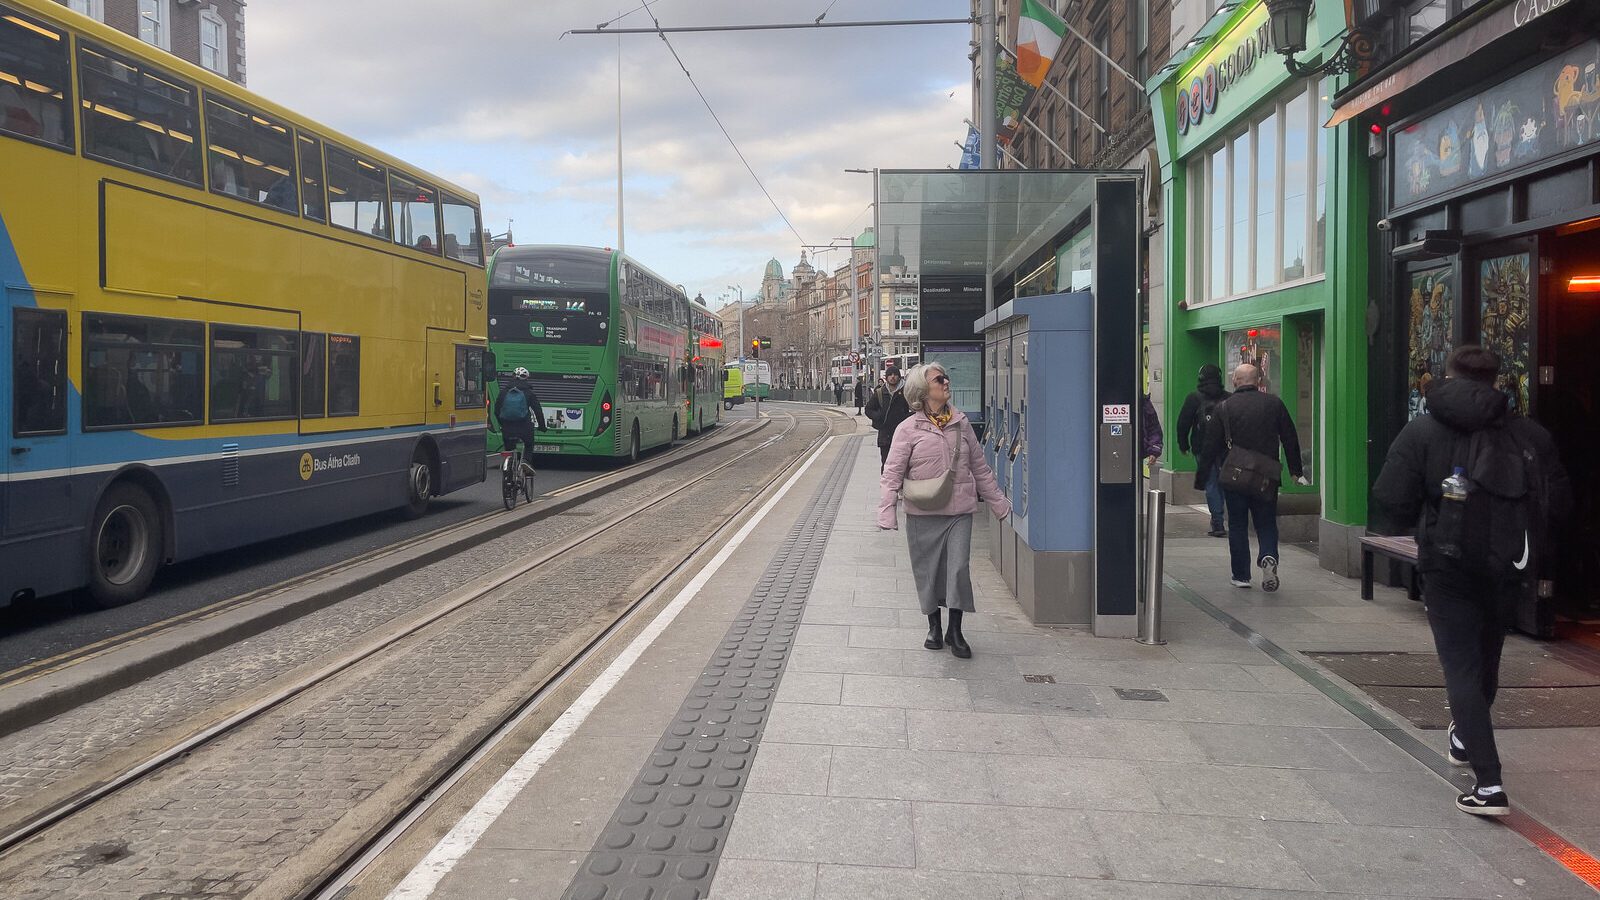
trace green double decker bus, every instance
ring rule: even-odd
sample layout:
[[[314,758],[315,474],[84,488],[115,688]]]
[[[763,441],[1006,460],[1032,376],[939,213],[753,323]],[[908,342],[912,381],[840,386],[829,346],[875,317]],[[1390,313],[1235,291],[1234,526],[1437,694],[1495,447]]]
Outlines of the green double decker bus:
[[[543,408],[547,430],[536,434],[534,452],[541,454],[635,458],[646,449],[669,444],[718,420],[721,397],[720,321],[668,281],[615,250],[572,246],[507,246],[494,255],[489,272],[489,337],[497,374],[488,399],[490,409],[518,366],[529,369],[531,385]],[[490,450],[501,447],[497,429],[490,434]]]

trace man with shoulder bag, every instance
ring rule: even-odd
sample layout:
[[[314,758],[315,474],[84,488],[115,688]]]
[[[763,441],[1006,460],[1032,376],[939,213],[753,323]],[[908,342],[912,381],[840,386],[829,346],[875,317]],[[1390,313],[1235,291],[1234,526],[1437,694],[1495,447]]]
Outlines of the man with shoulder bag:
[[[1402,522],[1415,524],[1426,612],[1444,675],[1452,721],[1446,731],[1447,755],[1452,765],[1473,767],[1476,787],[1457,796],[1457,809],[1477,816],[1502,816],[1510,813],[1489,711],[1496,696],[1503,640],[1519,603],[1532,594],[1554,543],[1551,536],[1571,510],[1571,487],[1551,434],[1536,422],[1509,412],[1506,396],[1494,387],[1501,363],[1497,355],[1481,346],[1465,345],[1452,352],[1446,363],[1446,379],[1429,390],[1427,412],[1408,423],[1392,444],[1373,491],[1374,500]]]
[[[1281,472],[1279,447],[1294,479],[1303,486],[1310,483],[1304,474],[1297,431],[1286,407],[1280,398],[1260,390],[1261,371],[1251,364],[1242,364],[1233,371],[1234,393],[1216,407],[1211,425],[1206,430],[1204,451],[1199,462],[1201,472],[1218,465],[1218,482],[1223,491],[1226,510],[1232,586],[1246,590],[1252,585],[1248,528],[1253,520],[1258,543],[1256,563],[1263,573],[1262,589],[1270,593],[1279,589],[1277,503]]]

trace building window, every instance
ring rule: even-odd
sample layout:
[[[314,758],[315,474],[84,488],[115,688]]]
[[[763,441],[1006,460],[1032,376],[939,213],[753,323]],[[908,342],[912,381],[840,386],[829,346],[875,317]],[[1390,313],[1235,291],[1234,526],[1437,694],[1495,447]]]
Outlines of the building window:
[[[67,5],[73,10],[82,14],[103,22],[105,17],[103,0],[68,0]]]
[[[1407,45],[1417,43],[1439,28],[1443,26],[1449,17],[1448,0],[1420,0],[1409,5],[1406,16]]]
[[[206,9],[200,13],[199,29],[200,47],[200,61],[202,66],[225,77],[229,75],[227,44],[227,26],[214,9]]]
[[[171,16],[170,0],[138,0],[138,19],[139,39],[165,50],[171,50],[170,26]]]
[[[1107,131],[1097,131],[1096,146],[1101,149],[1105,147],[1109,129],[1111,103],[1110,98],[1110,80],[1111,70],[1109,62],[1109,42],[1106,34],[1102,33],[1096,38],[1095,45],[1100,52],[1096,56],[1097,68],[1096,91],[1096,117]]]
[[[1312,83],[1308,90],[1266,107],[1254,121],[1190,164],[1191,262],[1195,292],[1191,302],[1224,299],[1318,275],[1323,272],[1326,174],[1321,149],[1317,96],[1321,85]]]
[[[1133,16],[1134,24],[1134,43],[1136,59],[1135,75],[1142,81],[1150,77],[1148,56],[1150,23],[1150,0],[1133,0],[1135,8]]]

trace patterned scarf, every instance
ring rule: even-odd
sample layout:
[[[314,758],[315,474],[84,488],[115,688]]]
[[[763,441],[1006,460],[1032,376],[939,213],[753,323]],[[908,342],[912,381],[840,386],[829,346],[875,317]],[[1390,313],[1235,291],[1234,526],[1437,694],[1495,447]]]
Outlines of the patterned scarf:
[[[940,429],[942,430],[949,424],[953,417],[952,411],[947,407],[943,413],[926,413],[927,418]]]

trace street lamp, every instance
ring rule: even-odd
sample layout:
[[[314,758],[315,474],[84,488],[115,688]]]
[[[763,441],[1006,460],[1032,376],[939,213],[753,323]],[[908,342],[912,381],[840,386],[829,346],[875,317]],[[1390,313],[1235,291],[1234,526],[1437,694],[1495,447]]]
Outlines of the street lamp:
[[[1283,55],[1286,68],[1294,76],[1304,78],[1322,74],[1340,74],[1350,72],[1371,61],[1376,54],[1376,34],[1359,26],[1350,28],[1327,60],[1316,66],[1304,66],[1294,58],[1296,54],[1305,50],[1312,0],[1265,0],[1269,15],[1273,45]]]

